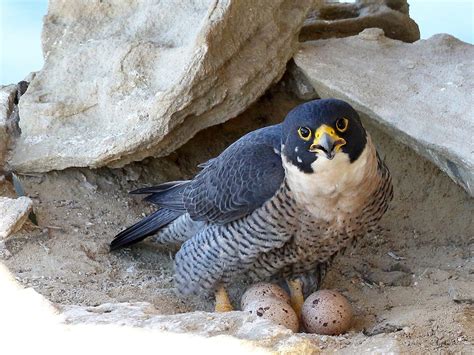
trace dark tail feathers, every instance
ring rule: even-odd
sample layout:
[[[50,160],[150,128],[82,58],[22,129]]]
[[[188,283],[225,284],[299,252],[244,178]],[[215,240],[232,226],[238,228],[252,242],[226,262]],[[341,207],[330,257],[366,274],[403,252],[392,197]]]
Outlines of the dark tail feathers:
[[[129,193],[131,194],[150,194],[163,192],[179,186],[184,184],[188,182],[188,180],[184,180],[180,181],[174,181],[163,183],[157,186],[147,187],[134,190]]]
[[[148,194],[148,196],[144,198],[144,201],[150,202],[163,208],[174,211],[183,213],[187,211],[184,206],[183,198],[183,194],[187,186],[189,181],[175,181],[166,183],[153,187],[136,190],[131,192],[133,194]]]
[[[118,234],[110,244],[110,251],[115,250],[119,248],[129,246],[145,239],[145,238],[154,234],[160,229],[174,220],[182,214],[182,212],[177,212],[162,208],[155,212],[128,228]]]

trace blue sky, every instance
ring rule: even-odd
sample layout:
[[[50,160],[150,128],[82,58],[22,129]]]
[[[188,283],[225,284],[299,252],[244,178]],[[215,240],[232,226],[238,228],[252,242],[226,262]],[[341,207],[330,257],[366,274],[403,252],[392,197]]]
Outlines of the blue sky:
[[[47,10],[47,0],[0,0],[0,85],[17,82],[23,79],[29,72],[41,69],[43,62],[41,47],[41,33],[42,19]],[[437,33],[449,33],[469,43],[474,43],[474,10],[473,1],[469,0],[409,0],[411,17],[419,24],[422,38],[427,38]]]
[[[42,68],[43,61],[41,46],[41,37],[42,19],[47,11],[47,0],[0,0],[0,85],[3,84],[15,83],[21,80],[32,71],[36,71]]]

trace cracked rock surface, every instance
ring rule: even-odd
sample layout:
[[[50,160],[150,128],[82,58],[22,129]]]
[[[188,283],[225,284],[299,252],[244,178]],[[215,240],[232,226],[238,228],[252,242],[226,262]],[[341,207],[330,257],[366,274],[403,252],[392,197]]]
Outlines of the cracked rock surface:
[[[26,197],[21,197],[14,199],[4,197],[0,197],[0,241],[6,238],[11,234],[19,230],[27,218],[28,214],[31,210],[32,206],[32,200]]]
[[[14,109],[17,90],[17,85],[7,85],[5,86],[0,86],[0,175],[2,175],[10,140],[10,117]]]
[[[72,4],[61,0],[52,0],[49,4],[42,35],[45,64],[33,81],[20,103],[20,125],[22,133],[11,158],[11,164],[18,171],[41,172],[75,166],[97,167],[106,165],[122,166],[129,162],[143,159],[148,156],[168,155],[202,129],[228,120],[244,110],[284,74],[287,62],[296,50],[298,33],[313,1],[268,0],[256,2],[248,0],[229,1],[199,0],[183,2],[178,7],[173,0],[141,2],[126,0],[113,4],[105,2],[76,1]]]
[[[387,37],[407,42],[414,42],[420,39],[420,32],[418,26],[414,20],[409,17],[409,6],[407,0],[358,0],[354,3],[346,3],[328,2],[322,6],[316,8],[306,20],[300,34],[300,41],[306,41],[337,37],[344,37],[356,35],[367,28],[378,28],[383,29]]]

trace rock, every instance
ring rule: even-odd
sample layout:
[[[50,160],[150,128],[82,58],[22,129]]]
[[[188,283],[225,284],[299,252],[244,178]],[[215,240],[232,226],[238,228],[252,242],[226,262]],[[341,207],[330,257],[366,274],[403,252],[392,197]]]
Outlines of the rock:
[[[31,288],[23,288],[16,282],[14,277],[2,263],[0,263],[0,313],[2,317],[0,324],[0,333],[2,336],[1,349],[16,349],[17,352],[19,343],[13,348],[7,347],[8,342],[13,340],[12,337],[19,339],[15,334],[19,332],[28,332],[35,338],[38,331],[47,330],[53,323],[59,323],[60,319],[56,317],[56,312],[51,303],[38,293]],[[36,316],[32,317],[33,313]]]
[[[369,117],[379,123],[384,130],[437,165],[472,196],[474,195],[474,156],[472,152],[472,132],[474,132],[474,105],[472,105],[474,88],[474,73],[472,69],[474,54],[474,46],[460,41],[450,35],[436,35],[427,40],[421,40],[412,44],[408,44],[386,38],[379,29],[367,29],[357,36],[346,38],[324,40],[304,43],[295,57],[295,61],[321,97],[336,97],[348,101],[364,116]]]
[[[0,313],[3,319],[0,323],[1,345],[2,349],[13,349],[19,353],[33,353],[39,349],[47,349],[50,354],[63,353],[66,347],[71,347],[74,354],[103,352],[117,354],[145,353],[151,349],[172,349],[176,354],[193,353],[220,354],[227,352],[235,353],[270,354],[278,353],[289,354],[314,354],[317,348],[308,340],[259,319],[253,319],[242,312],[233,312],[225,315],[201,314],[185,314],[173,316],[164,316],[159,320],[153,315],[157,311],[148,303],[126,304],[111,304],[94,307],[85,307],[73,306],[65,306],[68,310],[61,314],[62,307],[53,305],[31,288],[25,289],[19,286],[5,267],[0,264]],[[226,325],[231,327],[235,325],[240,332],[233,336],[228,336]],[[243,339],[252,329],[255,333],[253,341]],[[189,334],[163,330],[168,329],[186,329]],[[25,333],[30,334],[27,342],[24,338]],[[205,327],[210,332],[202,331]]]
[[[12,85],[0,86],[0,178],[4,172],[5,168],[4,167],[8,151],[12,142],[13,138],[19,136],[20,132],[18,126],[19,119],[18,110],[18,100],[26,91],[28,87],[28,81],[22,81],[15,85],[13,83]],[[28,77],[33,77],[35,73],[31,73]],[[0,179],[0,185],[2,182]]]
[[[283,75],[287,62],[297,49],[297,35],[313,1],[236,1],[189,1],[177,7],[175,0],[139,2],[128,0],[111,5],[107,2],[77,1],[73,3],[56,0],[51,0],[49,5],[42,36],[45,61],[43,69],[37,73],[27,93],[20,101],[20,109],[22,137],[18,140],[10,163],[19,171],[41,172],[73,166],[119,166],[151,156],[162,156],[170,153],[202,129],[228,120],[244,110]]]
[[[11,252],[5,244],[5,241],[1,240],[3,241],[0,241],[0,260],[7,260],[12,257],[12,253]]]
[[[5,161],[10,138],[9,137],[9,118],[14,108],[14,102],[16,95],[17,90],[16,85],[8,85],[6,86],[0,86],[0,175],[1,175]]]
[[[400,40],[406,42],[414,42],[420,39],[420,32],[417,24],[409,16],[407,0],[358,0],[354,3],[336,3],[330,2],[312,12],[305,22],[300,34],[300,41],[306,41],[337,37],[344,37],[356,35],[367,28],[378,28],[383,29],[387,37]]]
[[[33,202],[32,200],[26,197],[20,197],[16,199],[12,199],[4,197],[0,197],[0,241],[8,237],[12,233],[18,231],[26,220],[30,211],[31,211]]]
[[[473,282],[467,282],[457,281],[456,284],[450,285],[448,289],[449,295],[453,301],[453,302],[458,303],[470,304],[470,305],[474,304],[474,286]]]
[[[72,305],[59,306],[65,324],[93,324],[130,326],[176,333],[184,333],[206,337],[212,337],[224,334],[240,339],[253,341],[256,345],[280,349],[290,350],[295,354],[301,351],[314,351],[318,350],[308,339],[295,335],[289,330],[282,326],[275,325],[269,321],[241,311],[220,313],[195,312],[172,315],[160,315],[153,305],[146,302],[136,303],[116,303],[104,304],[94,307],[88,307]]]

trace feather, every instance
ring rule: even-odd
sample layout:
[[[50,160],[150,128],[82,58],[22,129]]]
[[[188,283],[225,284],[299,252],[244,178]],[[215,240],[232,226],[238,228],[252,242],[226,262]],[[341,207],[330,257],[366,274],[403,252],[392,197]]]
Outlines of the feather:
[[[165,209],[161,209],[146,217],[137,223],[126,229],[117,235],[111,243],[110,246],[110,250],[115,250],[121,247],[129,246],[143,240],[148,236],[152,235],[181,215],[181,213]]]

